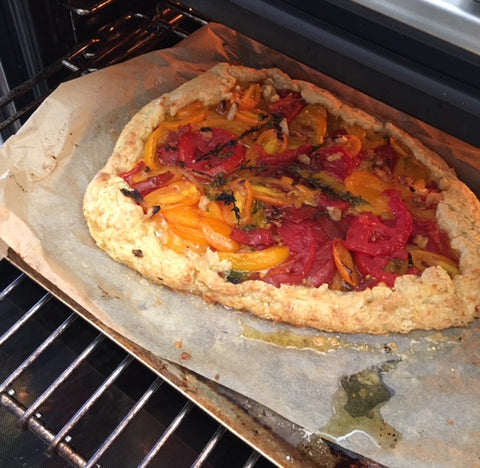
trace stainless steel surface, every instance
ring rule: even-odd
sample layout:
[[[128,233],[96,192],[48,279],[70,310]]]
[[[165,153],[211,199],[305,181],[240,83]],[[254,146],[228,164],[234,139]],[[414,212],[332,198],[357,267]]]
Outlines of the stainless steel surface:
[[[475,54],[480,56],[480,4],[472,0],[406,0],[396,1],[374,0],[350,0],[350,1],[408,25]]]

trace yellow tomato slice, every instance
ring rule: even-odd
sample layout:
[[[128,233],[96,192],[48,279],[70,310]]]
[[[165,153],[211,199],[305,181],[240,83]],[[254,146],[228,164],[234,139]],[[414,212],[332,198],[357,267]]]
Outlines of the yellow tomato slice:
[[[337,192],[341,193],[345,193],[346,189],[344,185],[336,179],[328,174],[324,171],[321,171],[313,175],[314,180],[315,180],[322,184],[329,187]],[[308,173],[306,173],[299,171],[300,175],[305,174],[308,176]]]
[[[385,182],[373,173],[366,171],[354,171],[344,179],[344,184],[347,191],[356,196],[362,197],[368,204],[361,204],[354,208],[355,210],[362,211],[369,211],[378,216],[391,216],[391,210],[388,203],[389,199],[381,193],[391,188],[389,184]]]
[[[243,252],[219,252],[220,259],[230,261],[234,270],[251,271],[251,272],[265,270],[279,265],[289,257],[290,253],[288,247],[284,246],[274,246],[263,250]]]
[[[295,206],[299,207],[303,204],[313,206],[318,206],[317,196],[319,192],[302,184],[297,184],[292,187],[291,193]]]
[[[222,208],[223,218],[230,226],[239,225],[245,225],[250,223],[254,199],[253,191],[251,183],[246,179],[237,179],[230,183],[226,188],[232,192],[235,199],[235,205],[222,203]]]
[[[218,128],[226,130],[232,133],[237,136],[241,135],[244,132],[249,129],[249,125],[244,123],[233,120],[221,119],[223,118],[208,118],[203,120],[196,124],[195,128]]]
[[[252,184],[253,199],[275,206],[287,206],[293,204],[292,200],[289,199],[285,193],[277,189],[258,184]]]
[[[305,145],[306,141],[305,138],[299,136],[293,135],[294,136],[290,135],[288,137],[288,143],[287,145],[288,149],[296,149],[303,145]]]
[[[290,124],[290,133],[298,133],[306,136],[309,142],[313,145],[319,145],[323,143],[325,135],[327,134],[327,110],[320,104],[309,104],[303,108]]]
[[[233,187],[234,195],[237,201],[236,204],[240,211],[241,220],[242,224],[248,224],[251,219],[252,210],[253,206],[253,191],[251,183],[246,179],[239,179],[233,183]]]
[[[199,201],[201,194],[197,186],[192,182],[188,180],[178,180],[156,190],[148,194],[144,197],[145,202],[151,206],[159,206],[163,208],[169,205],[178,205],[187,206],[196,204]]]
[[[423,271],[427,268],[431,266],[439,266],[446,270],[451,277],[460,273],[457,263],[451,259],[443,255],[436,253],[424,250],[417,249],[413,249],[408,251],[411,256],[413,264],[419,271]]]
[[[400,156],[397,160],[393,172],[397,176],[404,176],[412,179],[416,181],[422,181],[427,182],[430,177],[429,170],[413,157],[406,157]]]
[[[352,256],[349,250],[344,247],[343,243],[340,239],[336,239],[332,244],[333,256],[334,261],[338,271],[343,279],[345,281],[352,286],[356,287],[358,283],[358,276]]]
[[[156,158],[156,154],[157,146],[164,141],[167,135],[168,131],[161,123],[150,135],[147,140],[145,144],[144,151],[144,160],[146,164],[150,169],[154,170],[159,168],[160,166]]]
[[[256,140],[256,143],[261,146],[266,153],[271,154],[279,154],[283,152],[287,149],[287,137],[281,132],[275,129],[269,129],[264,131],[260,134]]]
[[[210,246],[219,251],[234,252],[240,250],[240,244],[230,238],[230,236],[232,229],[228,224],[218,219],[205,217],[200,220],[198,228]]]

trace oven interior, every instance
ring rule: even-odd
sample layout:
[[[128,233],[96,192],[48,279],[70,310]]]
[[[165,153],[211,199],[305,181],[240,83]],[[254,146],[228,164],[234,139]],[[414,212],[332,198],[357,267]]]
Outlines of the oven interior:
[[[1,392],[0,425],[3,436],[0,447],[0,466],[167,466],[247,467],[292,466],[380,466],[375,463],[323,440],[319,447],[308,446],[295,427],[225,389],[215,388],[242,416],[236,426],[208,409],[181,385],[174,385],[96,329],[92,324],[75,314],[66,302],[33,276],[11,251],[0,263],[0,371]],[[3,141],[14,134],[59,83],[155,49],[169,48],[211,20],[225,24],[347,84],[474,145],[479,145],[478,120],[480,113],[480,70],[477,53],[368,8],[368,2],[355,1],[239,0],[220,2],[203,0],[177,2],[149,0],[133,3],[126,0],[7,0],[0,5],[0,31],[4,31],[0,73],[0,133]],[[260,442],[264,429],[273,439]],[[293,454],[291,460],[282,459],[283,454]],[[246,428],[243,418],[254,425]]]
[[[321,441],[309,444],[300,429],[259,405],[216,385],[205,382],[181,369],[173,379],[149,368],[117,342],[106,336],[91,323],[75,313],[64,298],[30,270],[13,251],[0,261],[0,424],[2,434],[0,466],[84,467],[116,466],[214,467],[327,466],[379,466],[359,455],[345,451],[331,442]],[[122,0],[75,0],[15,1],[2,2],[0,18],[6,47],[1,56],[0,143],[15,133],[59,83],[153,50],[170,47],[207,23],[207,18],[194,9],[176,2],[146,0],[135,4]],[[204,395],[200,399],[180,380],[188,378],[197,381],[195,389],[204,388]],[[220,400],[222,408],[214,408]]]

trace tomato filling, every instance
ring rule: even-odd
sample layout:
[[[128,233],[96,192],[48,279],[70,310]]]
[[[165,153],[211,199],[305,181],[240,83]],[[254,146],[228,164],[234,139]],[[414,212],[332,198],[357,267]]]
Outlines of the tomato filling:
[[[394,288],[396,278],[402,274],[418,275],[431,266],[444,268],[451,276],[459,273],[457,253],[451,247],[447,234],[438,227],[434,212],[442,195],[427,171],[399,142],[384,135],[377,135],[332,116],[319,104],[308,104],[298,92],[289,89],[264,93],[262,83],[240,83],[230,99],[210,107],[194,102],[168,118],[155,129],[145,146],[145,156],[136,166],[121,175],[131,189],[121,191],[142,206],[149,222],[161,222],[169,228],[164,244],[181,254],[190,249],[201,254],[207,249],[217,251],[221,259],[231,262],[232,271],[225,277],[227,281],[261,280],[279,287],[283,284],[322,286],[345,291],[360,290],[382,283]]]

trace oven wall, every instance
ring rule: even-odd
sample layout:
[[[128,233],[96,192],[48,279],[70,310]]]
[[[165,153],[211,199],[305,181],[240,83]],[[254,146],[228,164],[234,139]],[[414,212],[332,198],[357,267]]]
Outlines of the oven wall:
[[[220,9],[215,0],[185,0],[184,3],[196,8],[210,18],[239,31],[344,83],[475,146],[480,146],[480,133],[477,129],[480,116],[480,57],[472,54],[394,21],[360,7],[352,7],[354,2],[342,0],[318,0],[314,2],[303,0],[224,0]]]

